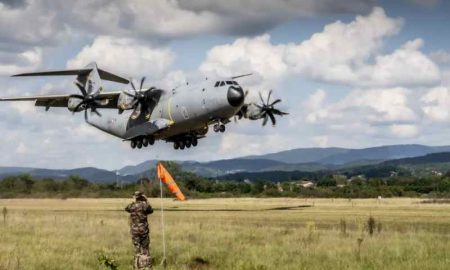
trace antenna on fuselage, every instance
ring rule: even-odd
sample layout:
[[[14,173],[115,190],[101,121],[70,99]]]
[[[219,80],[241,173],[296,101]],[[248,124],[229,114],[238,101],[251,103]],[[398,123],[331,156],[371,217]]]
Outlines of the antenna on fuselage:
[[[233,79],[235,79],[239,78],[254,75],[251,73],[247,73],[249,74],[244,74],[230,77]]]

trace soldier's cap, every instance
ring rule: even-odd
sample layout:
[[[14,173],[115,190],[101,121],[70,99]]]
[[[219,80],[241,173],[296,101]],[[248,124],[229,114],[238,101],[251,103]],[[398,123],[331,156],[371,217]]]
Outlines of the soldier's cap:
[[[145,197],[144,193],[140,191],[136,191],[135,193],[134,191],[134,197],[138,198],[141,197]]]

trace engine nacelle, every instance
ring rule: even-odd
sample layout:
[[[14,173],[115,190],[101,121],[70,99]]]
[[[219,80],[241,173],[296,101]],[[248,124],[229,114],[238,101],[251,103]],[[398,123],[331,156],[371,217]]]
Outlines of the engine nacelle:
[[[75,109],[82,101],[81,99],[72,97],[68,99],[68,102],[67,107],[69,111],[74,112],[75,112]],[[83,106],[82,104],[76,111],[77,112],[83,111],[85,108],[84,104]]]
[[[119,110],[128,110],[133,108],[133,97],[132,97],[128,95],[123,92],[119,95],[118,99],[117,106]]]
[[[252,103],[248,104],[246,104],[242,107],[241,112],[243,117],[252,120],[258,120],[262,118],[261,115],[261,110],[256,104]]]

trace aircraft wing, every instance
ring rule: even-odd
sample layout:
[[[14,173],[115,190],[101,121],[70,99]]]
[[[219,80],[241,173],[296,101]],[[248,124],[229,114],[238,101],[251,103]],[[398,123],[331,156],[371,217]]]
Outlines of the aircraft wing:
[[[20,97],[0,98],[0,101],[35,101],[35,106],[46,107],[46,111],[51,107],[67,107],[70,95],[48,95],[44,96],[38,96]],[[118,98],[121,92],[117,91],[118,92],[103,92],[97,95],[100,97],[108,100],[109,102],[105,105],[98,105],[97,108],[104,108],[117,109],[117,104]]]

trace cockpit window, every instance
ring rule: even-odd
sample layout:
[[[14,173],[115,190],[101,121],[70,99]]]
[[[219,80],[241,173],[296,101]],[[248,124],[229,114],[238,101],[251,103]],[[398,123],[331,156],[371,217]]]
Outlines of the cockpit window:
[[[235,81],[233,81],[234,86],[235,85],[237,85],[239,84]]]
[[[233,82],[231,81],[226,81],[226,84],[229,85],[233,85]]]
[[[214,87],[218,87],[220,85],[220,81],[218,81],[216,82]]]
[[[220,86],[224,86],[225,84],[225,82],[223,80],[220,84]]]

